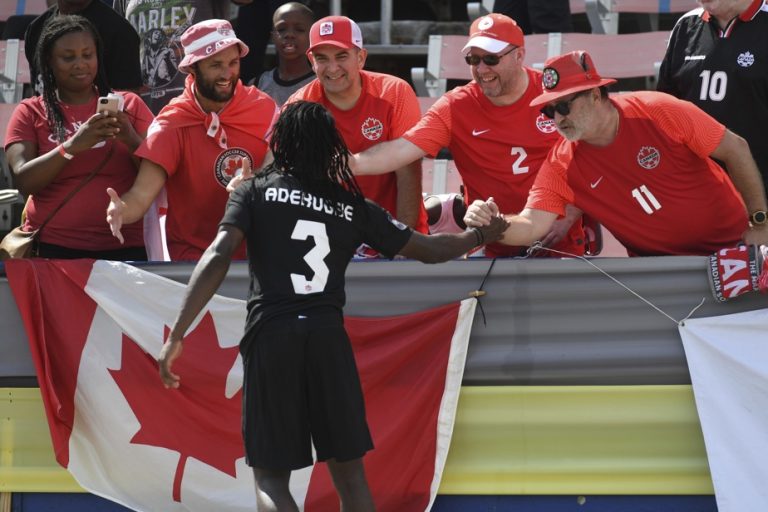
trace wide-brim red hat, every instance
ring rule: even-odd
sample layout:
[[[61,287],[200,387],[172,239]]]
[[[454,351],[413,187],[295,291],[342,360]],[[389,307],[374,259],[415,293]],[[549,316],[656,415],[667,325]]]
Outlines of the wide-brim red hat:
[[[542,76],[543,93],[532,100],[529,106],[533,107],[553,102],[560,98],[579,92],[615,83],[615,79],[601,77],[597,71],[591,58],[586,51],[575,51],[563,55],[551,58],[546,61]]]

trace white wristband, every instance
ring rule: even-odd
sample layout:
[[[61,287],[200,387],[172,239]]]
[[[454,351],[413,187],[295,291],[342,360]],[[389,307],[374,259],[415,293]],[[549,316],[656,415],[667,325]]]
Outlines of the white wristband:
[[[73,159],[75,155],[68,153],[64,148],[62,143],[58,147],[58,153],[63,157],[68,160],[72,160]]]

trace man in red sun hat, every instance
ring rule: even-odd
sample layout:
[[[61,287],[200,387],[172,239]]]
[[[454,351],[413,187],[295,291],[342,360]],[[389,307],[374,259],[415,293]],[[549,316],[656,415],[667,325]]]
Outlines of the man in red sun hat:
[[[167,195],[166,238],[170,259],[174,261],[197,261],[216,235],[220,217],[229,197],[227,186],[237,175],[250,173],[251,168],[261,167],[268,154],[268,135],[278,113],[276,102],[255,87],[243,85],[240,79],[240,59],[248,53],[248,47],[238,38],[227,20],[210,19],[192,25],[180,36],[184,54],[178,69],[187,74],[184,91],[163,108],[149,129],[146,139],[134,154],[142,160],[136,180],[131,189],[120,197],[111,189],[107,189],[111,200],[107,210],[107,221],[116,237],[121,238],[120,228],[143,217],[164,187]],[[245,259],[245,246],[236,253],[236,259]]]

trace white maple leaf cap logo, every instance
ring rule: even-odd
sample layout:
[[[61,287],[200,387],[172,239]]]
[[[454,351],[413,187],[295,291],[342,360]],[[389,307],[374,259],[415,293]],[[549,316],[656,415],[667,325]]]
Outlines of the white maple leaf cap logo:
[[[478,28],[481,30],[486,30],[493,26],[493,18],[489,16],[485,16],[478,24]]]

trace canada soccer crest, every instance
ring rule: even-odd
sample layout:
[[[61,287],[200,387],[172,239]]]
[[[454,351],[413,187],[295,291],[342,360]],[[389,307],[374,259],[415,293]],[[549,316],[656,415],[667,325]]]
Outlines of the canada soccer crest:
[[[660,161],[660,153],[655,147],[649,146],[644,146],[640,148],[637,157],[637,161],[639,165],[645,169],[650,170],[655,168],[659,165]]]
[[[324,22],[320,25],[319,33],[321,36],[332,35],[334,31],[334,27],[333,22],[328,21]]]
[[[556,125],[554,119],[547,118],[542,112],[536,119],[536,126],[539,131],[546,134],[552,133],[556,131]]]
[[[238,174],[242,168],[243,164],[243,158],[249,158],[253,165],[253,159],[247,151],[241,148],[229,148],[221,153],[216,160],[214,167],[215,178],[222,187],[226,187],[230,180]]]
[[[740,54],[737,58],[737,64],[744,68],[750,67],[754,64],[755,60],[755,55],[748,51]]]
[[[361,127],[361,132],[364,137],[369,140],[374,141],[380,139],[383,133],[383,125],[381,121],[375,118],[369,117],[364,122]]]

